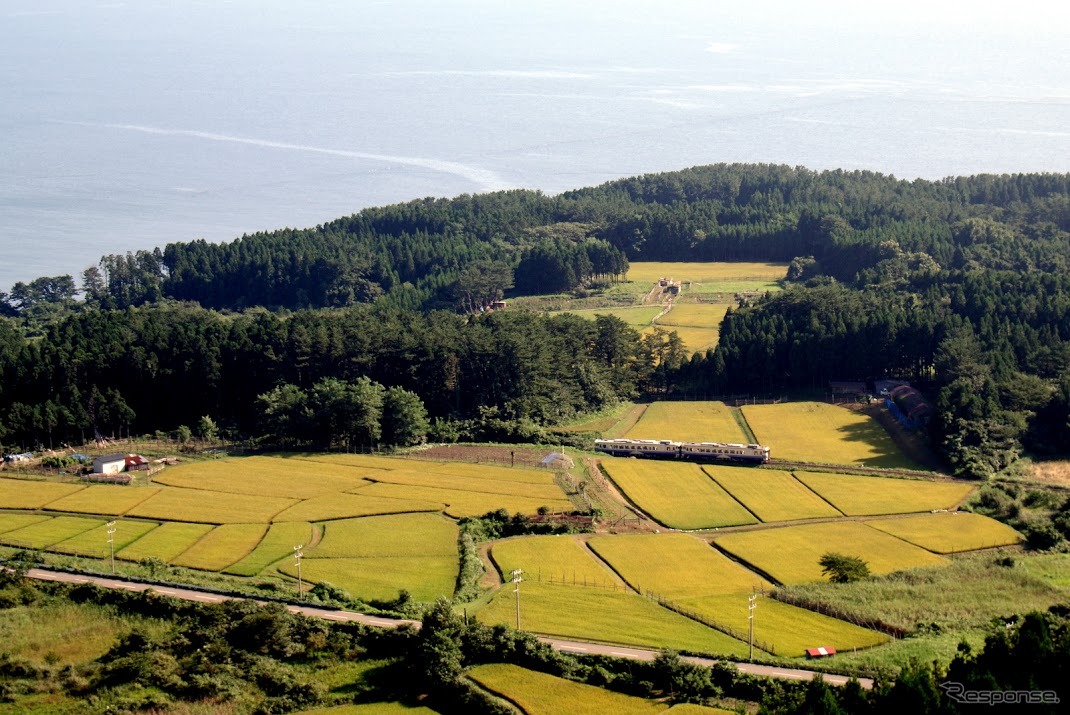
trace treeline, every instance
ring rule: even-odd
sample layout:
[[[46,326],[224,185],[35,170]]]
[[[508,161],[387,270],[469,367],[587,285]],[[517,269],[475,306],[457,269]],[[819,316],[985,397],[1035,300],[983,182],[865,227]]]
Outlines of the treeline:
[[[334,311],[305,311],[285,317],[264,311],[228,316],[185,304],[78,313],[51,326],[42,338],[27,341],[11,324],[0,321],[0,443],[10,445],[51,445],[78,442],[94,436],[171,430],[207,415],[233,434],[276,436],[283,443],[366,449],[375,445],[416,441],[428,418],[440,437],[451,429],[488,430],[505,439],[507,431],[550,424],[636,396],[660,376],[655,360],[669,340],[663,333],[643,339],[620,320],[606,316],[592,322],[573,316],[550,317],[507,311],[476,317],[361,307]]]
[[[257,233],[223,244],[194,241],[105,258],[81,276],[87,302],[118,309],[168,297],[222,310],[259,306],[294,309],[340,306],[385,299],[403,308],[466,308],[463,270],[476,262],[491,261],[517,274],[487,286],[490,294],[514,288],[516,293],[562,291],[601,279],[619,278],[627,271],[627,260],[783,261],[812,256],[812,271],[851,281],[862,270],[876,269],[881,276],[922,263],[939,268],[1057,271],[1067,269],[1066,224],[1070,215],[1070,175],[1043,174],[965,177],[940,181],[904,181],[872,172],[814,171],[783,166],[723,164],[622,180],[553,197],[519,190],[448,199],[427,199],[372,209],[310,229]],[[9,311],[25,311],[21,283],[0,305]],[[891,241],[902,255],[886,256]]]

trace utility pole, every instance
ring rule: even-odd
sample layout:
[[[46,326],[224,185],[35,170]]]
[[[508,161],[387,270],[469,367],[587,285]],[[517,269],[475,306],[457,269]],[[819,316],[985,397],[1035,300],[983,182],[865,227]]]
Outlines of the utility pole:
[[[303,545],[297,545],[293,547],[297,573],[298,585],[297,587],[299,600],[303,600],[303,591],[301,569],[301,560],[303,556]]]
[[[756,608],[756,602],[758,597],[757,593],[752,593],[748,600],[749,601],[748,605],[749,635],[749,659],[753,661],[754,633],[754,612]]]
[[[113,520],[106,524],[107,541],[109,545],[111,571],[114,576],[115,573],[114,544],[114,534],[116,531],[116,522]]]
[[[521,576],[523,572],[521,569],[514,569],[511,573],[512,581],[515,586],[514,590],[516,606],[516,629],[520,630],[520,597],[519,584],[522,580]]]

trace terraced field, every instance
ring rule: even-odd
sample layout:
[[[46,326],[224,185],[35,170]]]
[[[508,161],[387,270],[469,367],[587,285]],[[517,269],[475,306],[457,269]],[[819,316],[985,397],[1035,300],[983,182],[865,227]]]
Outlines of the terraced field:
[[[777,263],[742,262],[654,262],[638,261],[630,263],[627,279],[638,284],[653,284],[660,278],[670,278],[678,281],[686,281],[711,286],[729,283],[752,282],[757,286],[772,284],[775,288],[775,282],[785,277],[788,265]]]
[[[729,534],[714,539],[715,545],[784,584],[793,584],[826,580],[818,563],[823,555],[830,552],[859,557],[866,561],[873,574],[884,574],[913,567],[947,565],[947,559],[859,522],[832,522],[817,524],[785,527]]]
[[[635,426],[630,429],[625,436],[630,439],[667,439],[680,441],[741,443],[746,441],[745,435],[733,416],[731,408],[719,401],[658,401],[649,405]]]
[[[19,479],[0,478],[0,506],[9,509],[39,509],[49,503],[84,489],[84,485],[67,484]]]
[[[651,324],[651,322],[663,309],[659,306],[627,306],[623,307],[585,309],[561,311],[553,311],[549,315],[557,315],[568,313],[593,321],[600,315],[607,315],[615,317],[635,328],[642,328]]]
[[[813,402],[795,402],[769,405],[745,405],[741,409],[759,443],[770,447],[770,458],[791,461],[906,469],[925,469],[910,460],[899,451],[886,431],[874,420],[867,415],[830,404]]]
[[[112,546],[108,542],[108,525],[101,525],[51,545],[50,550],[95,558],[104,558],[110,555]],[[114,549],[118,551],[137,540],[160,525],[154,522],[125,520],[114,521],[112,537]]]
[[[458,533],[456,524],[436,514],[405,514],[333,521],[324,524],[324,535],[319,544],[305,553],[308,558],[358,558],[392,556],[447,556],[456,558]]]
[[[81,517],[60,516],[12,530],[0,535],[0,543],[20,547],[32,549],[44,549],[95,528],[104,525],[104,520]]]
[[[817,518],[838,518],[843,514],[789,473],[775,470],[715,465],[705,465],[701,468],[721,486],[763,522],[771,522]]]
[[[673,328],[688,327],[714,332],[718,331],[727,311],[730,306],[725,304],[695,303],[676,303],[668,313],[658,319],[657,324]]]
[[[765,590],[771,587],[766,580],[723,555],[695,537],[677,534],[597,537],[590,541],[590,546],[633,586],[650,592],[710,622],[733,629],[740,634],[748,633],[747,599],[754,590]],[[755,637],[760,644],[778,655],[792,657],[801,656],[806,648],[822,645],[845,649],[873,646],[888,640],[883,634],[763,597],[759,605],[762,617],[755,622]]]
[[[227,493],[196,489],[179,489],[169,488],[161,491],[128,511],[126,516],[173,521],[185,521],[218,524],[243,523],[268,523],[276,515],[297,503],[296,499]]]
[[[180,465],[166,470],[153,479],[156,483],[185,488],[257,496],[305,499],[349,490],[370,483],[361,478],[370,470],[344,469],[304,460],[272,456],[251,456],[238,461],[229,459]]]
[[[276,562],[294,553],[294,547],[310,544],[313,534],[313,525],[308,522],[278,522],[271,524],[263,538],[248,555],[225,569],[227,573],[244,576],[255,576]]]
[[[872,527],[938,554],[946,554],[1018,544],[1024,539],[1018,532],[1006,525],[984,516],[965,512],[939,513],[892,519],[863,522]]]
[[[168,522],[151,531],[117,553],[117,558],[132,561],[155,558],[167,563],[171,562],[215,528],[209,524]]]
[[[656,520],[670,527],[681,529],[699,529],[757,523],[757,519],[703,472],[698,465],[692,463],[613,458],[606,458],[600,461],[604,469],[631,501]]]
[[[507,580],[514,569],[522,569],[526,580],[534,581],[553,580],[559,583],[572,583],[596,585],[607,587],[617,584],[618,580],[573,538],[566,535],[536,536],[500,541],[492,545],[491,556],[502,577]]]
[[[170,562],[175,565],[210,571],[220,571],[249,555],[260,542],[267,530],[266,524],[226,524],[216,528],[199,540],[183,553]]]
[[[617,715],[657,715],[661,713],[676,713],[677,709],[668,707],[665,703],[626,695],[508,664],[489,664],[475,667],[468,672],[468,677],[490,691],[498,694],[518,706],[528,715],[558,715],[562,713],[573,715],[602,715],[606,713]],[[728,715],[728,711],[689,704],[687,712],[691,715]]]
[[[626,645],[647,646],[654,644],[662,647],[706,653],[743,656],[748,648],[744,643],[662,607],[650,600],[631,593],[594,587],[555,585],[530,581],[521,583],[521,627],[526,630],[563,637]],[[477,612],[477,620],[490,625],[515,625],[516,614],[513,587],[509,584],[498,591],[488,605]]]
[[[961,502],[976,488],[972,484],[956,482],[944,482],[821,473],[798,472],[794,475],[803,483],[848,516],[857,516],[912,513],[952,508]]]
[[[317,559],[307,558],[302,561],[302,577],[308,582],[322,582],[338,587],[361,599],[387,602],[398,598],[401,590],[406,590],[417,601],[433,601],[440,597],[452,598],[458,571],[457,556],[446,557],[381,556],[365,558],[333,558]],[[278,567],[280,571],[296,578],[296,566],[291,559]]]
[[[67,496],[48,503],[48,510],[92,514],[121,515],[158,493],[161,489],[154,487],[137,487],[114,485],[97,485],[88,486]]]

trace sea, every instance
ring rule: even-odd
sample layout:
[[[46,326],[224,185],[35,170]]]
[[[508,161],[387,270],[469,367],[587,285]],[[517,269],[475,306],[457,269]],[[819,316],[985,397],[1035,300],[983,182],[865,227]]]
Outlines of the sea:
[[[984,173],[1070,172],[1070,14],[1064,3],[910,0],[892,3],[683,0],[569,0],[391,0],[129,0],[0,0],[0,291],[42,275],[76,275],[106,255],[192,240],[227,241],[255,231],[314,226],[372,205],[523,187],[552,194],[628,176],[720,162],[770,162],[820,169],[867,169],[909,179]]]

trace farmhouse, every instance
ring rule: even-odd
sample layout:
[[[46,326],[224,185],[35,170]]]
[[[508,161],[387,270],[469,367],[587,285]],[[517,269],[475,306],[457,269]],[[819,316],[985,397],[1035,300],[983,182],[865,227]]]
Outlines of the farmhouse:
[[[93,460],[93,472],[96,474],[117,474],[126,470],[126,455],[120,454],[112,454],[98,457]]]

